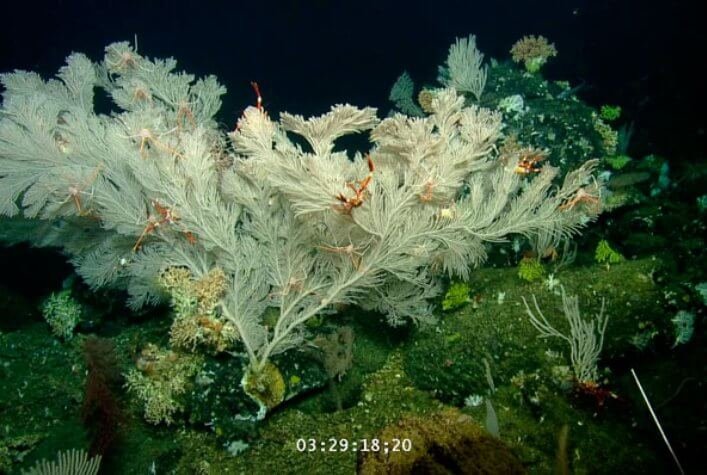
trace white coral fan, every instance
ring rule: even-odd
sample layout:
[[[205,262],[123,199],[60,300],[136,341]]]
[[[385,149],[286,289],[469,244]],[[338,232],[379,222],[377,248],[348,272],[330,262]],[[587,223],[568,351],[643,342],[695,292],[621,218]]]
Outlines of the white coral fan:
[[[500,136],[501,114],[478,107],[465,107],[464,100],[452,87],[435,92],[430,115],[420,118],[398,114],[380,121],[374,108],[337,105],[321,116],[308,118],[286,112],[274,121],[261,106],[247,108],[231,134],[221,129],[213,119],[225,89],[212,77],[196,80],[192,75],[174,72],[176,60],[151,60],[136,53],[126,42],[108,46],[104,62],[94,64],[82,54],[72,54],[56,80],[45,81],[33,73],[17,72],[0,76],[6,89],[0,117],[0,214],[34,219],[30,221],[13,220],[0,233],[14,241],[32,238],[37,245],[62,247],[89,286],[127,288],[133,308],[166,298],[157,279],[166,268],[184,268],[197,281],[216,268],[223,270],[224,293],[200,325],[232,324],[248,371],[256,378],[266,368],[274,375],[272,356],[307,344],[307,320],[336,312],[338,305],[354,304],[383,313],[392,325],[434,322],[432,299],[441,293],[441,274],[464,279],[486,259],[486,244],[502,241],[513,235],[552,233],[566,237],[579,231],[599,210],[585,205],[575,197],[599,195],[593,172],[597,161],[589,161],[555,184],[558,170],[546,164],[531,175],[517,173],[517,163],[499,158],[495,144]],[[339,137],[368,132],[373,145],[366,155],[334,148]],[[96,112],[93,101],[95,88],[103,88],[116,105],[110,117]]]

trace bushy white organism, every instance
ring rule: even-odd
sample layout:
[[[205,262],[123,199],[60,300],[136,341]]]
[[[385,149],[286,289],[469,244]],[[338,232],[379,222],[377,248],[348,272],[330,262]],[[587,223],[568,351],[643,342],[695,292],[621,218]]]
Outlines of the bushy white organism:
[[[567,320],[570,329],[569,333],[562,333],[550,324],[539,307],[534,295],[533,300],[535,312],[530,308],[525,298],[523,299],[530,322],[538,331],[540,338],[559,338],[567,342],[570,348],[570,355],[573,372],[577,380],[581,383],[598,383],[598,370],[597,363],[603,347],[604,337],[609,316],[604,313],[605,302],[603,298],[600,313],[593,319],[583,319],[580,314],[577,296],[568,296],[563,286],[560,286],[562,298],[564,316]]]
[[[477,101],[480,99],[486,84],[488,67],[483,64],[484,56],[476,46],[476,39],[474,35],[471,35],[467,38],[457,38],[454,44],[450,45],[446,66],[440,67],[438,80],[447,87],[451,87],[460,92],[467,92],[473,94]]]
[[[108,45],[103,63],[93,63],[82,54],[72,54],[56,79],[45,81],[34,73],[16,72],[0,76],[6,91],[0,116],[0,214],[11,217],[0,236],[13,242],[31,238],[36,245],[61,247],[90,286],[126,288],[134,308],[165,298],[156,278],[168,267],[184,267],[196,280],[219,267],[229,283],[216,312],[238,330],[249,373],[263,386],[262,371],[279,381],[271,357],[303,344],[308,337],[304,323],[313,317],[334,313],[339,304],[355,304],[385,314],[391,324],[433,322],[431,299],[441,293],[440,275],[467,278],[472,268],[486,260],[486,244],[505,240],[516,233],[527,237],[550,232],[564,237],[579,231],[598,211],[597,207],[563,206],[579,193],[599,194],[592,176],[596,161],[589,161],[554,184],[558,170],[548,165],[532,177],[516,173],[516,164],[500,161],[495,149],[501,127],[501,114],[480,107],[464,107],[464,98],[451,88],[435,92],[429,117],[413,118],[398,114],[380,121],[374,109],[338,104],[322,116],[307,118],[285,112],[275,121],[260,107],[247,108],[234,131],[226,133],[213,119],[225,89],[212,77],[197,80],[190,74],[174,72],[176,61],[143,58],[126,43]],[[334,149],[339,136],[369,132],[373,145],[366,156]],[[94,111],[93,91],[102,87],[117,106],[110,116]],[[299,135],[307,145],[289,138]]]

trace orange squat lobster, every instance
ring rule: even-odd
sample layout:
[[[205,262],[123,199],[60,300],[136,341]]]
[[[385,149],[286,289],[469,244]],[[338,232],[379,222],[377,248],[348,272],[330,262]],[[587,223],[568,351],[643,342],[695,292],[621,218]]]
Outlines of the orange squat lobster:
[[[136,252],[140,249],[145,238],[161,226],[167,224],[175,224],[180,218],[169,208],[160,204],[159,202],[153,200],[152,205],[159,216],[151,215],[148,218],[148,222],[133,247],[132,251]],[[186,230],[181,231],[189,243],[193,245],[197,242],[194,234]]]
[[[543,153],[539,153],[529,153],[522,156],[519,161],[514,171],[519,174],[526,175],[532,173],[539,173],[541,170],[540,166],[538,165],[540,161],[544,160],[547,156]]]
[[[597,211],[601,209],[601,200],[600,196],[596,196],[591,194],[585,188],[581,188],[577,190],[575,195],[557,208],[564,211],[573,209],[576,205],[583,204],[590,206]]]
[[[256,107],[259,111],[263,111],[264,110],[263,106],[263,102],[262,95],[261,95],[258,83],[254,81],[250,83],[256,95]]]
[[[597,408],[605,407],[604,406],[607,400],[612,400],[621,401],[621,398],[615,393],[599,385],[598,383],[590,381],[575,381],[575,390],[577,394],[587,396],[591,398],[594,398]]]
[[[252,80],[250,84],[253,89],[256,95],[256,109],[261,112],[264,112],[263,99],[259,87],[258,83]],[[240,125],[241,120],[245,117],[245,111],[235,126],[235,130],[237,133],[240,129],[241,123]]]
[[[354,197],[347,197],[342,191],[334,197],[342,203],[336,208],[344,214],[351,214],[352,209],[360,207],[363,203],[365,198],[364,194],[372,179],[375,167],[369,153],[367,156],[367,162],[369,170],[369,174],[364,179],[359,181],[357,187],[352,183],[347,183],[346,186],[354,192]]]

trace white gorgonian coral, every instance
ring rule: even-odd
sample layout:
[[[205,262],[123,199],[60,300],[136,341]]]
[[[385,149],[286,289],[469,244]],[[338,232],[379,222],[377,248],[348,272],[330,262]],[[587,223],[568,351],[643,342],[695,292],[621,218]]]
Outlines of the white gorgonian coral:
[[[598,210],[593,206],[563,206],[579,193],[596,194],[592,161],[567,174],[560,186],[552,184],[558,170],[548,165],[532,177],[516,173],[516,165],[499,159],[494,149],[501,129],[501,115],[482,108],[463,106],[464,100],[452,88],[436,92],[430,117],[412,118],[400,114],[379,121],[375,109],[339,104],[320,117],[308,118],[284,113],[277,122],[259,108],[247,108],[235,131],[226,134],[213,119],[225,89],[212,77],[197,80],[190,74],[174,73],[175,60],[148,60],[123,43],[108,46],[103,63],[94,64],[81,54],[72,54],[56,79],[45,81],[34,73],[17,72],[1,76],[5,89],[0,121],[0,213],[12,217],[3,228],[3,238],[12,241],[31,239],[35,244],[61,247],[90,286],[127,288],[134,308],[165,297],[157,284],[159,274],[168,267],[184,267],[198,280],[216,267],[224,271],[227,287],[215,312],[237,328],[251,378],[257,380],[264,370],[278,379],[270,358],[301,344],[308,338],[304,324],[310,318],[335,312],[335,305],[351,303],[386,314],[390,324],[433,321],[430,299],[440,293],[440,274],[467,278],[472,267],[486,260],[486,243],[498,242],[513,234],[576,233]],[[334,150],[337,137],[369,131],[373,145],[367,156]],[[96,113],[93,103],[94,88],[103,87],[118,108],[110,115]],[[307,146],[291,140],[287,133],[302,136]],[[275,319],[264,316],[275,309]]]

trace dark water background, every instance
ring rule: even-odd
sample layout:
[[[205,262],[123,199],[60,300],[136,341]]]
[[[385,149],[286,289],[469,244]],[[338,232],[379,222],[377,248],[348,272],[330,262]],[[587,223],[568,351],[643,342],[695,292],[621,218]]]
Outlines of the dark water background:
[[[547,78],[587,84],[580,96],[592,104],[618,103],[636,124],[638,152],[658,153],[677,160],[698,156],[706,150],[705,125],[704,48],[707,44],[703,16],[699,14],[698,2],[622,0],[439,1],[245,1],[82,1],[7,1],[2,8],[4,19],[0,33],[0,70],[31,69],[47,75],[55,73],[70,51],[82,51],[97,60],[102,57],[104,46],[115,41],[131,41],[138,34],[139,52],[150,57],[176,57],[180,68],[199,75],[214,74],[229,88],[220,119],[230,125],[254,99],[248,81],[256,80],[261,84],[267,108],[272,112],[289,111],[306,115],[324,112],[333,103],[347,102],[386,109],[389,89],[402,70],[408,70],[415,80],[433,82],[437,72],[431,65],[441,64],[454,38],[476,33],[478,46],[488,56],[506,60],[511,45],[524,34],[542,34],[556,44],[559,53],[542,71]]]

